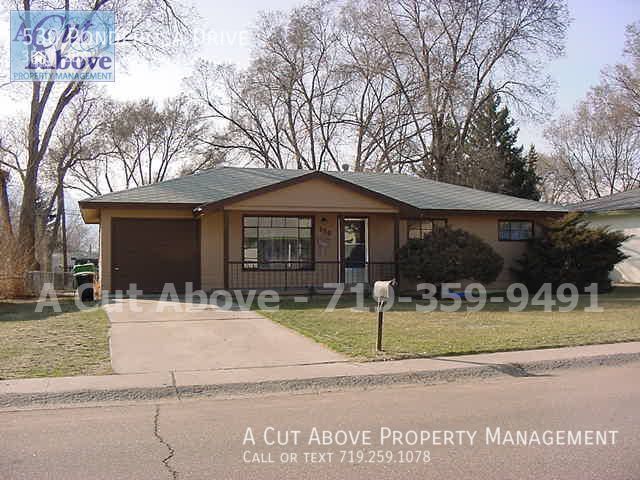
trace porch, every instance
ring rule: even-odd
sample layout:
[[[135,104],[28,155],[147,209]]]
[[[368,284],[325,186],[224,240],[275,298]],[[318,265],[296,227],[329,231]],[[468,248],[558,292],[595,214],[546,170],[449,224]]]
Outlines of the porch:
[[[228,288],[233,289],[291,291],[305,291],[312,292],[334,291],[336,283],[345,284],[346,288],[357,285],[364,285],[365,289],[370,289],[376,281],[387,280],[398,277],[397,262],[368,262],[355,263],[348,261],[317,261],[310,265],[301,265],[295,262],[279,262],[272,264],[264,264],[262,268],[247,268],[247,263],[240,261],[228,261],[227,265],[228,271]]]
[[[399,216],[395,214],[379,213],[341,215],[334,212],[287,214],[280,211],[270,212],[225,211],[225,256],[224,263],[225,289],[271,289],[279,291],[333,291],[336,284],[344,284],[348,287],[360,284],[370,288],[377,280],[387,280],[398,276],[396,254],[399,244]]]

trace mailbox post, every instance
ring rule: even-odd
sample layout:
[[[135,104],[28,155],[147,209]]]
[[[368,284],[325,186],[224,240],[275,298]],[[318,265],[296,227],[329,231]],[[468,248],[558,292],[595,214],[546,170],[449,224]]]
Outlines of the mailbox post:
[[[378,321],[377,340],[377,344],[376,348],[378,352],[382,352],[382,347],[383,325],[383,320],[384,314],[383,310],[379,306],[378,311]]]
[[[396,280],[393,279],[389,281],[378,281],[374,283],[373,296],[377,303],[378,322],[377,337],[376,349],[378,352],[382,352],[383,325],[384,317],[384,304],[389,301],[389,299],[393,297],[393,289],[397,284]]]

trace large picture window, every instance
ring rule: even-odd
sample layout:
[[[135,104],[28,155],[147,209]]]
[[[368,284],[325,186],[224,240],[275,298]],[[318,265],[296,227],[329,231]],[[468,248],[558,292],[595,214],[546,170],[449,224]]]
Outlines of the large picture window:
[[[424,220],[410,220],[407,222],[408,230],[408,239],[422,239],[433,232],[434,229],[442,228],[446,227],[447,223],[446,219],[428,219]]]
[[[287,217],[245,216],[243,220],[243,264],[245,269],[268,270],[281,270],[286,269],[305,270],[313,268],[313,219],[309,217]]]
[[[523,241],[531,239],[533,236],[533,221],[523,221],[506,220],[502,221],[499,221],[499,241]]]

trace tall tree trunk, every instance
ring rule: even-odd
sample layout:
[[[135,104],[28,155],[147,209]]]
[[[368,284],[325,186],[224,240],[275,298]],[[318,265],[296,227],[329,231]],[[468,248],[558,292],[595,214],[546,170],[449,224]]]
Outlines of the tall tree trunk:
[[[63,271],[67,271],[68,267],[68,261],[67,238],[66,215],[66,211],[64,197],[64,188],[65,187],[61,186],[60,191],[61,204],[60,206],[59,215],[61,215],[62,242],[63,269]]]
[[[433,170],[426,176],[437,181],[447,182],[446,161],[446,155],[444,145],[444,139],[443,128],[436,120],[431,143],[430,159],[428,161],[427,168]]]
[[[23,186],[23,194],[20,215],[18,238],[19,246],[23,252],[25,267],[32,269],[37,265],[36,256],[36,224],[37,220],[35,208],[38,194],[38,176],[40,165],[47,150],[58,121],[61,117],[64,110],[71,101],[80,91],[82,83],[76,82],[70,82],[62,91],[52,103],[50,98],[54,83],[50,81],[43,85],[39,82],[34,82],[32,89],[31,107],[28,131],[28,151],[27,166]],[[43,116],[48,103],[56,104],[47,121],[43,122]]]
[[[35,206],[37,197],[36,178],[32,175],[27,175],[20,211],[20,217],[18,233],[18,242],[23,254],[25,265],[28,269],[32,269],[35,265],[36,261],[35,243],[36,235],[36,217]]]
[[[41,228],[41,236],[48,236],[45,240],[46,248],[43,255],[42,261],[43,269],[46,271],[51,271],[55,270],[56,265],[53,264],[52,259],[55,252],[60,244],[59,234],[63,217],[60,216],[61,206],[59,191],[59,188],[55,195],[56,214],[54,223],[50,230],[47,227],[47,222],[40,222]],[[46,211],[49,213],[53,213],[52,206]]]
[[[40,101],[40,95],[41,87],[40,82],[35,82],[32,87],[31,107],[28,131],[27,165],[23,185],[23,193],[21,205],[18,232],[18,245],[22,252],[24,265],[27,270],[33,270],[36,266],[36,209],[38,172],[42,156],[39,149],[40,139],[40,128],[43,112],[43,107]]]
[[[7,188],[9,173],[3,170],[0,170],[0,231],[4,235],[11,237],[13,236],[13,229],[12,229]]]

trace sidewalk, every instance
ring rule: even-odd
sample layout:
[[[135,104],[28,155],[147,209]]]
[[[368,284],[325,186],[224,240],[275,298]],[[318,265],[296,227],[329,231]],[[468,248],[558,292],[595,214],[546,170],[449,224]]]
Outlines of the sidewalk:
[[[5,408],[56,403],[73,403],[94,401],[151,400],[166,398],[181,398],[200,395],[215,395],[226,396],[310,390],[315,391],[339,388],[360,387],[391,384],[438,383],[468,378],[485,378],[506,375],[522,377],[534,376],[557,369],[621,364],[640,360],[640,342],[623,343],[563,348],[534,350],[366,363],[346,362],[319,363],[272,367],[227,369],[99,376],[25,379],[0,381],[0,406]]]

